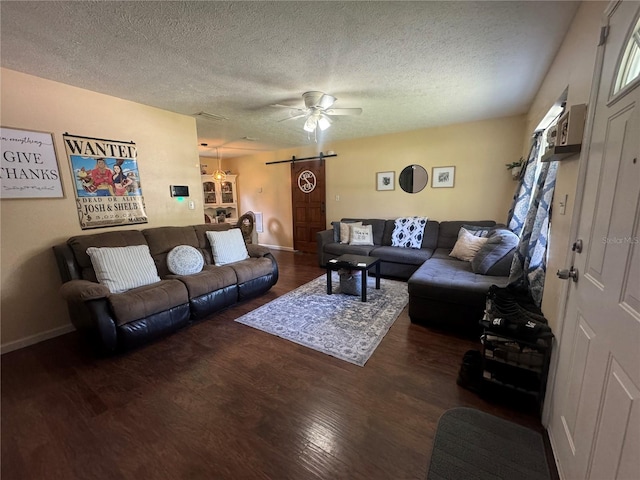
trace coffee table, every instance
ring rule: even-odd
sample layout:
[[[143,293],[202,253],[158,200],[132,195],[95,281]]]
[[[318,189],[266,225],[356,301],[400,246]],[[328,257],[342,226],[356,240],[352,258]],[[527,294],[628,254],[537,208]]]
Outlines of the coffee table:
[[[327,272],[327,294],[332,294],[332,277],[331,272],[341,269],[357,270],[362,272],[361,297],[361,302],[366,302],[367,294],[367,271],[375,266],[375,277],[376,279],[375,288],[380,290],[380,259],[375,257],[347,254],[328,261],[326,266]]]

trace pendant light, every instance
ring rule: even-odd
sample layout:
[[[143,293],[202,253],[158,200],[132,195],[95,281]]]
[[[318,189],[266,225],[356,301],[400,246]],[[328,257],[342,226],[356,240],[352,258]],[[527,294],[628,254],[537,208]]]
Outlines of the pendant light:
[[[219,149],[220,148],[216,147],[216,151],[217,163],[218,163],[217,168],[212,175],[215,180],[220,181],[224,181],[226,178],[226,174],[221,168],[221,158],[219,153]]]

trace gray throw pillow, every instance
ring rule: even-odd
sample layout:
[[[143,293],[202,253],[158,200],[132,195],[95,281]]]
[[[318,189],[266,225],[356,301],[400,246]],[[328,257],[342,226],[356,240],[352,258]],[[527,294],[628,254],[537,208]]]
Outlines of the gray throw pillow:
[[[479,274],[495,276],[508,276],[514,254],[519,242],[519,237],[507,229],[495,229],[489,236],[487,241],[476,254],[471,262],[472,271]]]
[[[340,221],[332,221],[331,224],[333,228],[334,234],[333,236],[334,240],[332,240],[336,243],[340,243]]]

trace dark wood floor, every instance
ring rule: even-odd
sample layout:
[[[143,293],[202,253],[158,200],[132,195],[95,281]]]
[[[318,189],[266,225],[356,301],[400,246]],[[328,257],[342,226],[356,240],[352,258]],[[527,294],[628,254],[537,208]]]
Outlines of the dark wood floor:
[[[133,352],[106,359],[94,358],[74,333],[1,356],[1,425],[2,479],[350,479],[424,479],[437,423],[442,412],[456,406],[474,407],[538,430],[542,429],[535,411],[515,403],[489,401],[455,384],[462,355],[468,349],[479,348],[479,342],[459,338],[410,323],[405,309],[364,367],[354,365],[234,322],[235,318],[324,273],[318,266],[315,255],[275,252],[280,266],[280,281],[268,294],[230,308],[203,322]]]

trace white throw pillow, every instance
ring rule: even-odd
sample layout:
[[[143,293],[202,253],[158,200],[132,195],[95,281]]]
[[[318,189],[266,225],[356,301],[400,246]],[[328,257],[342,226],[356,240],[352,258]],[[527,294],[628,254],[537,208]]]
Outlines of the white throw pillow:
[[[206,234],[209,240],[211,247],[215,265],[224,265],[240,261],[249,258],[249,255],[240,229],[234,228],[224,231],[207,231]]]
[[[421,248],[424,234],[424,230],[427,223],[427,217],[407,217],[403,218],[399,218],[395,220],[394,229],[392,236],[392,246],[410,248]]]
[[[90,258],[99,283],[104,284],[111,293],[120,293],[138,287],[155,283],[160,281],[156,267],[147,245],[137,245],[124,247],[89,247],[86,252]]]
[[[202,254],[199,250],[192,246],[186,245],[180,245],[173,248],[167,255],[167,266],[170,272],[177,275],[190,275],[202,271],[204,264],[204,259]]]
[[[458,235],[458,239],[455,244],[453,249],[449,255],[464,261],[472,261],[476,254],[480,249],[489,239],[485,237],[476,237],[464,228],[461,228]]]
[[[372,225],[366,225],[362,226],[350,226],[350,245],[374,245],[373,240]]]
[[[350,244],[350,232],[352,227],[361,227],[363,222],[350,222],[346,223],[341,221],[340,226],[340,244]]]

